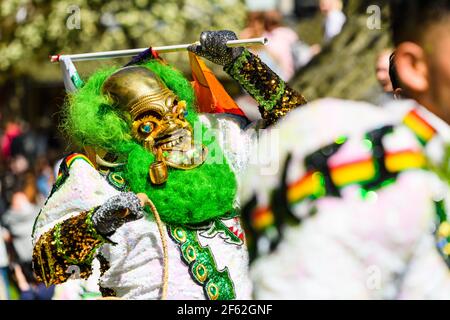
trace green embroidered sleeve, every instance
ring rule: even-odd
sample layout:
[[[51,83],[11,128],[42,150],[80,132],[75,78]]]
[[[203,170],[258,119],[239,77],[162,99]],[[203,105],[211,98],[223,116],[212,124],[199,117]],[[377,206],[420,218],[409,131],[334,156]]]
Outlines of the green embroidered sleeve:
[[[91,218],[95,209],[90,211],[81,213],[58,224],[53,228],[42,235],[34,246],[33,255],[33,269],[38,280],[43,282],[48,286],[52,284],[59,284],[64,282],[73,276],[74,271],[80,278],[87,279],[92,273],[91,266],[96,250],[107,240],[98,234],[92,224]]]
[[[307,103],[306,99],[298,92],[289,87],[285,82],[255,55],[245,50],[235,61],[232,65],[226,66],[224,70],[229,74],[256,100],[259,105],[260,112],[267,125],[272,125],[293,109]]]

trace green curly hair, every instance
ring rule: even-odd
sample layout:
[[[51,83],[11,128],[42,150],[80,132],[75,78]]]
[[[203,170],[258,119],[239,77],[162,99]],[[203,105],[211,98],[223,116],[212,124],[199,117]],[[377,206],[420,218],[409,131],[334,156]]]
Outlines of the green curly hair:
[[[158,186],[151,184],[149,180],[148,169],[155,159],[154,155],[149,152],[131,136],[131,121],[129,116],[108,103],[107,98],[100,92],[104,82],[111,74],[120,68],[115,67],[103,69],[92,74],[84,86],[76,92],[69,95],[65,107],[62,126],[63,130],[81,147],[90,146],[99,147],[127,159],[123,174],[132,191],[136,193],[146,193],[156,206],[163,221],[167,223],[184,224],[198,224],[234,211],[233,205],[237,187],[237,183],[234,175],[213,135],[208,134],[208,129],[200,123],[195,107],[195,97],[191,84],[178,70],[158,60],[151,60],[141,64],[159,76],[164,83],[182,100],[186,101],[188,113],[186,118],[194,128],[201,128],[202,135],[194,134],[194,138],[201,136],[203,145],[207,146],[210,151],[206,160],[201,166],[191,170],[181,170],[169,168],[169,178],[164,185]],[[222,159],[221,163],[216,163],[210,159]]]

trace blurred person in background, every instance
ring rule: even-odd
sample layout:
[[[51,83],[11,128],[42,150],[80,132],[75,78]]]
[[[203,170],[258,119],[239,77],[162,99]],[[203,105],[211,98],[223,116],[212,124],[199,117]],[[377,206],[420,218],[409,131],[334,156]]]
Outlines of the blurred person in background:
[[[11,148],[12,142],[14,139],[22,134],[22,131],[21,126],[18,121],[14,120],[11,120],[6,122],[5,129],[2,136],[1,137],[0,144],[1,150],[1,157],[5,160],[9,159],[11,155]]]
[[[244,39],[253,38],[266,37],[266,11],[249,11],[247,15],[247,24],[240,34],[240,38]],[[268,45],[264,46],[257,45],[249,48],[252,53],[256,54],[275,72],[282,74],[282,67],[280,63],[280,59],[274,55],[273,51],[269,49]]]
[[[382,51],[382,52],[378,54],[376,62],[376,75],[378,82],[382,88],[385,93],[391,93],[393,92],[393,88],[389,74],[390,59],[391,53],[392,55],[392,50],[387,49]]]
[[[33,128],[27,123],[23,122],[21,126],[21,133],[12,140],[10,147],[11,156],[20,155],[26,157],[29,162],[34,164],[38,157],[45,157],[47,154],[48,145],[48,141],[49,137],[41,131],[43,130],[39,128]]]
[[[13,196],[16,191],[17,184],[17,180],[28,170],[32,170],[29,162],[25,156],[21,155],[15,155],[4,162],[4,168],[6,169],[0,172],[0,186],[1,196],[3,204],[3,211],[0,211],[0,219],[4,213],[11,205],[12,200]]]
[[[9,275],[8,271],[9,261],[5,241],[9,241],[10,237],[9,233],[0,223],[0,300],[9,300]]]
[[[266,161],[282,164],[277,172],[261,171],[261,164],[249,168],[242,190],[250,249],[254,260],[251,269],[255,297],[259,299],[450,299],[450,220],[448,216],[450,200],[449,184],[450,176],[450,58],[450,0],[392,0],[391,5],[391,17],[395,54],[395,66],[404,95],[414,99],[394,101],[385,108],[360,102],[331,99],[324,99],[313,102],[289,114],[277,131],[281,139],[276,153],[268,148],[261,153]],[[259,142],[261,146],[268,145],[268,137]]]
[[[320,0],[320,5],[319,3],[320,10],[325,19],[324,22],[324,43],[326,44],[330,42],[332,38],[338,35],[341,31],[346,21],[346,17],[342,10],[343,5],[341,0]]]
[[[29,170],[17,176],[16,175],[14,191],[12,196],[10,206],[4,214],[2,218],[2,222],[9,231],[12,244],[10,256],[11,257],[10,266],[15,277],[16,283],[21,293],[21,299],[50,299],[53,293],[53,288],[46,288],[44,284],[37,282],[34,276],[31,265],[33,248],[31,240],[31,236],[34,222],[43,203],[43,198],[39,196],[37,185],[36,176],[32,170]]]
[[[16,178],[15,188],[12,197],[10,206],[2,217],[2,221],[11,233],[14,247],[18,255],[18,257],[22,263],[31,263],[32,246],[30,237],[34,221],[43,202],[39,197],[35,174],[30,170]]]
[[[37,177],[37,182],[36,180],[37,187],[40,197],[45,199],[50,193],[52,187],[55,180],[54,177],[55,177],[52,166],[50,164],[50,160],[43,156],[41,156],[36,159],[35,170]]]
[[[368,100],[376,105],[383,106],[390,102],[394,99],[392,82],[390,76],[390,56],[393,50],[389,49],[385,49],[380,52],[377,56],[375,66],[375,72],[376,78],[380,86],[376,88],[372,94],[373,98]]]
[[[281,72],[280,75],[283,80],[288,81],[291,79],[295,71],[295,65],[292,51],[293,45],[299,41],[297,33],[290,28],[283,25],[282,22],[283,18],[281,14],[278,10],[270,10],[264,13],[264,18],[265,30],[264,35],[268,40],[266,47],[278,63],[281,68]]]

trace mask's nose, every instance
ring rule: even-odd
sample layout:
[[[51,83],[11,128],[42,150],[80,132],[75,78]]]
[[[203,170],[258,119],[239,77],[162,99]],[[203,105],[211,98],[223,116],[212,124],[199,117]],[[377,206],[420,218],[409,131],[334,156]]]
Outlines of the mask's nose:
[[[164,135],[168,132],[176,131],[174,130],[178,129],[178,125],[176,123],[173,115],[171,114],[169,115],[167,115],[164,120],[165,120],[164,124],[163,124],[165,128],[164,129],[160,134],[160,135]]]

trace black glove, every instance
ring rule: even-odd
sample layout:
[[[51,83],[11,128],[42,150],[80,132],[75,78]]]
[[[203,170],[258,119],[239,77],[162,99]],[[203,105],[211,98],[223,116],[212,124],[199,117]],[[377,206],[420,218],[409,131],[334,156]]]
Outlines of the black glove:
[[[227,30],[222,30],[220,31],[205,31],[201,33],[200,38],[200,44],[194,44],[188,47],[188,50],[194,53],[199,56],[203,57],[219,65],[227,66],[233,63],[235,59],[241,55],[244,49],[243,47],[235,47],[231,48],[226,46],[227,41],[238,39],[234,32]]]
[[[122,225],[127,222],[139,219],[143,217],[143,212],[139,198],[133,192],[126,192],[112,197],[96,210],[92,216],[92,222],[97,231],[104,236],[108,236],[115,232]],[[124,216],[125,212],[128,214]]]

